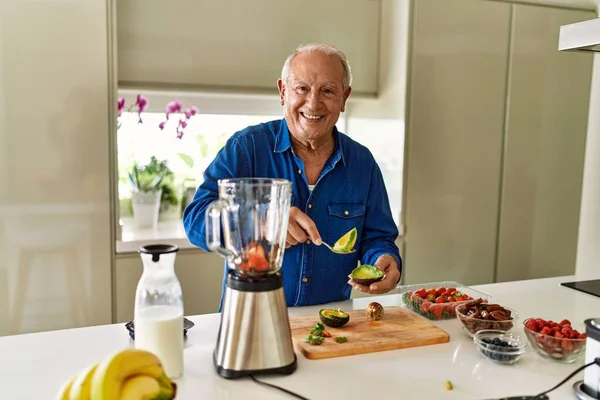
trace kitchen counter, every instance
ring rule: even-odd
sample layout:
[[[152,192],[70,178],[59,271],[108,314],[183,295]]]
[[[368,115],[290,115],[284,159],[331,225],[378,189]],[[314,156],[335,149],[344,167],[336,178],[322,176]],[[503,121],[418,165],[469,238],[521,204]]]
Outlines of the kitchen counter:
[[[450,334],[450,343],[321,360],[308,360],[298,353],[298,370],[290,376],[262,377],[264,381],[289,389],[310,399],[368,399],[487,399],[526,394],[532,395],[550,389],[583,363],[583,356],[573,364],[560,364],[543,359],[530,348],[517,364],[510,366],[496,365],[481,356],[470,339],[462,330],[457,320],[432,322]],[[3,398],[14,400],[52,399],[63,383],[83,368],[101,360],[111,353],[132,345],[123,324],[110,325],[4,337],[0,337],[0,392]],[[227,380],[219,377],[214,370],[212,358],[219,322],[219,313],[189,317],[196,325],[189,332],[186,344],[184,377],[178,381],[178,399],[293,399],[289,395],[247,379]],[[575,280],[573,276],[484,285],[472,287],[492,296],[491,302],[515,309],[520,315],[519,330],[523,320],[532,316],[560,321],[565,318],[580,322],[587,318],[600,316],[600,298],[560,286],[561,282]],[[356,299],[330,305],[347,309],[362,309],[371,301],[378,301],[385,306],[400,305],[400,295],[394,294]],[[550,394],[550,399],[574,399],[571,385],[584,377],[580,374]],[[291,315],[314,314],[317,319],[317,311],[321,306],[288,309]],[[446,392],[445,379],[453,383],[454,389]]]

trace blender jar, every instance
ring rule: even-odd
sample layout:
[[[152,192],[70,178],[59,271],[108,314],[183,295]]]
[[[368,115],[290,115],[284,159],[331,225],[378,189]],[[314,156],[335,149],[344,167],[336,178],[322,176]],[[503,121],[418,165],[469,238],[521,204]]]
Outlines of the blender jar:
[[[255,178],[235,178],[218,181],[219,199],[210,204],[206,212],[206,231],[208,247],[226,259],[230,270],[242,276],[260,277],[276,273],[281,267],[283,259],[291,201],[291,182],[283,179]]]

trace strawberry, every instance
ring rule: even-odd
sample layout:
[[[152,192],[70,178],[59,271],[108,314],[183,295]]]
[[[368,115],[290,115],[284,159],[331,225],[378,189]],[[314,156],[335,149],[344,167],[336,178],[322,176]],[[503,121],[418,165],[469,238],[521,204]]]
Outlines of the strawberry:
[[[442,315],[445,309],[445,305],[443,304],[431,304],[429,310],[435,315],[436,319],[441,319],[442,317]]]

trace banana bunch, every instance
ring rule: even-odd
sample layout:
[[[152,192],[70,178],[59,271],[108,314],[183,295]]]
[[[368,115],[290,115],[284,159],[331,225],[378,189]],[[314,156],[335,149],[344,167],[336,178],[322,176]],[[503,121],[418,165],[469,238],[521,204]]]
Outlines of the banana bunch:
[[[157,356],[150,352],[132,348],[123,350],[111,355],[101,362],[92,366],[87,367],[62,386],[56,399],[61,400],[170,400],[175,399],[177,387],[166,375],[161,363]]]

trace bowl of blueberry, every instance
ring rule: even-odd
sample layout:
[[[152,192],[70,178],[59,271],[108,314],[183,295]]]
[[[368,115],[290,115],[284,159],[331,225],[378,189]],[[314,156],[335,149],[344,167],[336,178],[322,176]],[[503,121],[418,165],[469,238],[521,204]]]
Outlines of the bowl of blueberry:
[[[512,332],[508,332],[500,330],[481,330],[475,334],[473,339],[480,353],[493,362],[501,364],[513,364],[517,362],[526,351],[527,343],[523,338]]]

